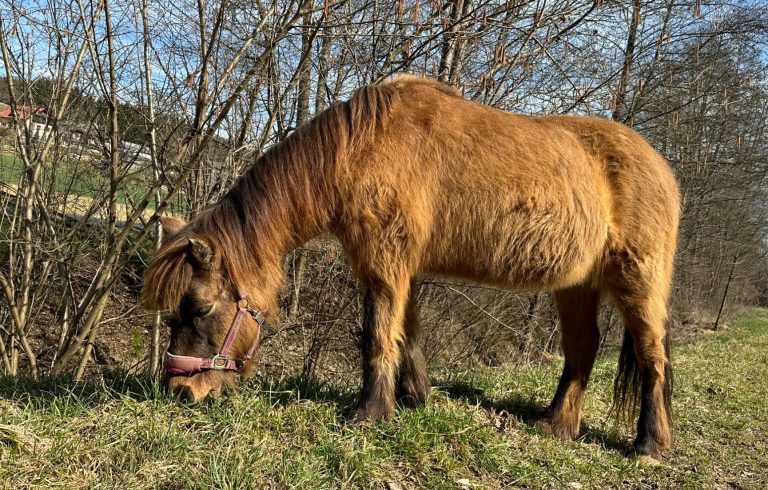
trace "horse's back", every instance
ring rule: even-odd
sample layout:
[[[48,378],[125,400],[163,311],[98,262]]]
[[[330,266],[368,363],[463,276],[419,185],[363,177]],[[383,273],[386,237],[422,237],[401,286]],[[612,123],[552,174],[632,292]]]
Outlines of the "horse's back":
[[[642,138],[626,126],[595,118],[573,117],[530,117],[511,114],[468,101],[431,82],[408,79],[396,82],[400,100],[369,158],[374,160],[356,175],[358,186],[367,186],[377,196],[367,200],[379,208],[366,216],[388,214],[400,217],[397,235],[408,234],[408,244],[419,249],[416,260],[419,272],[452,275],[517,287],[558,289],[597,277],[611,246],[622,240],[636,239],[634,229],[645,220],[675,221],[664,206],[677,206],[677,188],[668,166]]]
[[[566,128],[545,119],[510,114],[443,93],[430,94],[425,86],[407,102],[404,116],[395,131],[402,134],[422,134],[423,140],[409,147],[416,149],[414,157],[396,165],[415,166],[411,174],[419,176],[404,183],[430,207],[431,222],[421,265],[425,272],[459,276],[522,288],[559,288],[584,280],[594,268],[607,240],[609,209],[602,167],[585,149],[576,136]]]

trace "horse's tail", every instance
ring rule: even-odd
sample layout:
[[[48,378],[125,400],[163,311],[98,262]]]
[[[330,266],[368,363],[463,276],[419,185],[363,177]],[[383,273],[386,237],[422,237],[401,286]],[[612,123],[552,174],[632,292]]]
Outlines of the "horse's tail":
[[[642,376],[639,364],[636,357],[633,338],[629,330],[625,329],[620,353],[617,374],[614,382],[612,414],[618,419],[623,419],[627,421],[632,421],[636,418],[642,382]],[[663,401],[667,418],[670,428],[672,421],[672,407],[673,375],[671,360],[670,321],[666,320],[665,325],[664,347],[666,360],[664,370]]]

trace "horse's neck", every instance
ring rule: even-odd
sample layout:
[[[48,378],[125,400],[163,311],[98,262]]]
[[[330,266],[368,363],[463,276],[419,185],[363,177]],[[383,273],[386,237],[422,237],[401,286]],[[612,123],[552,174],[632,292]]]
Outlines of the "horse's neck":
[[[260,199],[250,203],[250,208],[246,207],[245,214],[256,218],[256,239],[260,241],[268,240],[277,242],[280,253],[286,254],[306,242],[328,230],[333,212],[335,183],[326,180],[334,177],[321,172],[317,175],[310,173],[311,168],[304,166],[282,169],[282,178],[269,178],[269,185],[265,185]],[[260,179],[265,178],[257,174],[251,178]]]

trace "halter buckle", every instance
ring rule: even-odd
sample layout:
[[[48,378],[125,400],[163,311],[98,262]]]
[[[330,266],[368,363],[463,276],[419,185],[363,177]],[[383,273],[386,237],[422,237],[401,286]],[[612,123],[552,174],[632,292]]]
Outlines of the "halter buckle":
[[[214,370],[223,371],[228,370],[228,366],[230,359],[226,356],[220,354],[216,354],[215,356],[211,358],[211,365],[209,369]]]

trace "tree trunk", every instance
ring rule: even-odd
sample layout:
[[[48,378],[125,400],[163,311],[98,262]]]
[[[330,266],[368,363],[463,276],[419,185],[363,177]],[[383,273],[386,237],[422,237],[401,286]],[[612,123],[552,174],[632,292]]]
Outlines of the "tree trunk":
[[[310,87],[311,81],[311,62],[310,64],[312,46],[314,37],[311,31],[310,25],[311,21],[311,12],[304,14],[304,23],[302,35],[302,58],[299,68],[296,120],[296,126],[299,127],[308,121],[309,117]],[[290,297],[289,318],[293,318],[298,314],[301,286],[306,265],[306,257],[300,250],[294,251],[295,257],[294,280],[293,289]]]
[[[462,35],[461,31],[464,26],[463,19],[466,19],[471,7],[471,0],[450,0],[449,25],[443,35],[443,41],[440,64],[438,72],[438,79],[442,82],[448,84],[454,84],[458,81],[458,77],[461,69],[461,61],[464,48],[466,44],[466,38]]]
[[[732,280],[734,271],[738,256],[734,256],[722,298],[716,319],[714,323],[713,330],[718,331],[722,314],[728,293],[729,288]]]
[[[633,0],[632,16],[629,28],[625,50],[624,61],[621,76],[615,97],[615,104],[612,116],[613,120],[627,123],[631,119],[631,115],[626,107],[626,98],[634,59],[634,55],[637,32],[641,17],[640,10],[641,7],[640,0]]]

